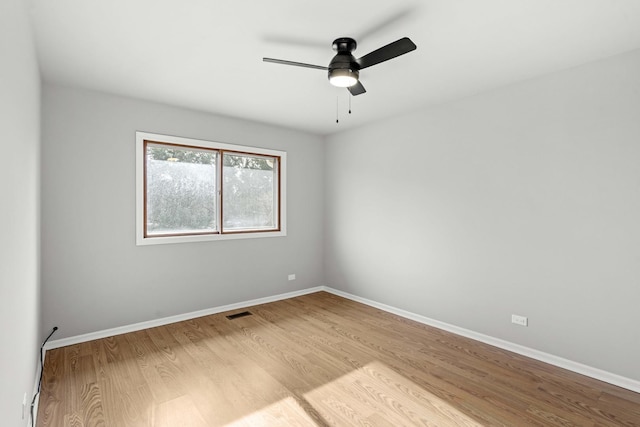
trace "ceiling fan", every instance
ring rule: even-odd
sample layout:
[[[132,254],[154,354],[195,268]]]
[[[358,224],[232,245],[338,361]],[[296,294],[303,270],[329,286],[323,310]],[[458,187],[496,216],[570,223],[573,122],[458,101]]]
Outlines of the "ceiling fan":
[[[335,39],[331,47],[337,52],[327,67],[298,62],[263,57],[263,62],[268,62],[323,70],[328,71],[329,82],[333,85],[339,87],[346,87],[353,96],[367,92],[359,79],[359,72],[363,69],[389,60],[415,50],[416,46],[409,38],[405,37],[386,45],[363,56],[357,59],[353,56],[352,52],[356,49],[357,45],[356,40],[346,37]]]

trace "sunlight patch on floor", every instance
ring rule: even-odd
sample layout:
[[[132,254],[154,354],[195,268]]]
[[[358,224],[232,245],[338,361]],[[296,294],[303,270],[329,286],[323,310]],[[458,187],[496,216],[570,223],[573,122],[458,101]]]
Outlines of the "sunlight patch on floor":
[[[277,402],[227,425],[229,427],[277,427],[300,426],[315,426],[317,425],[293,397],[288,397]]]
[[[159,405],[154,410],[151,419],[151,424],[155,427],[175,427],[179,426],[204,427],[208,425],[200,414],[195,405],[189,396],[182,396]]]
[[[371,362],[365,366],[306,393],[304,397],[316,417],[320,417],[324,423],[334,426],[366,425],[373,426],[453,426],[482,427],[482,425],[451,405],[380,362]],[[288,397],[245,416],[227,425],[233,427],[248,426],[314,426],[318,425],[310,414],[292,397]]]
[[[408,426],[412,425],[455,426],[483,426],[446,402],[422,388],[409,379],[401,375],[379,362],[372,362],[363,367],[305,394],[305,398],[314,409],[331,425]]]

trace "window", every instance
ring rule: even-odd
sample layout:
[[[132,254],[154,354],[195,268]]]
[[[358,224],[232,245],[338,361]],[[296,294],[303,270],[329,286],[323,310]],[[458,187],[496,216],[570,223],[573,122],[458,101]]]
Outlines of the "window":
[[[187,242],[241,238],[286,236],[285,215],[285,185],[286,152],[138,132],[136,136],[137,168],[137,245]]]

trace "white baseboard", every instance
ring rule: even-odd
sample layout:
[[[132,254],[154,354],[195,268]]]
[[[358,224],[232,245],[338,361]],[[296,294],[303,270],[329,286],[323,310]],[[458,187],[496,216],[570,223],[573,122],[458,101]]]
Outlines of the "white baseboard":
[[[182,321],[233,310],[277,301],[326,290],[321,286],[292,292],[221,306],[163,318],[133,324],[75,336],[49,341],[44,349],[52,349],[94,340],[122,334],[141,330],[165,325]]]
[[[640,381],[628,378],[606,371],[550,354],[517,344],[442,322],[420,315],[360,297],[329,287],[322,287],[325,291],[387,312],[459,335],[528,357],[602,381],[636,392],[640,394]]]
[[[606,371],[513,343],[423,316],[351,294],[326,286],[319,286],[302,290],[217,307],[114,328],[51,341],[46,344],[45,350],[76,344],[102,338],[164,325],[218,313],[277,301],[317,292],[324,291],[412,320],[503,349],[599,380],[636,392],[640,394],[640,381],[628,378]]]

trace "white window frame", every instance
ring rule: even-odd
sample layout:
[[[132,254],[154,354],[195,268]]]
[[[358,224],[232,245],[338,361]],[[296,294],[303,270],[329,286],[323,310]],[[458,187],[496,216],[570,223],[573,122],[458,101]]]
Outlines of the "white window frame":
[[[137,246],[150,245],[228,240],[286,236],[286,169],[286,152],[277,150],[246,146],[182,137],[171,136],[137,131],[136,136],[136,242]],[[144,206],[145,192],[144,183],[145,141],[191,146],[269,156],[279,157],[279,221],[280,225],[279,230],[257,231],[233,233],[223,233],[144,237]]]

